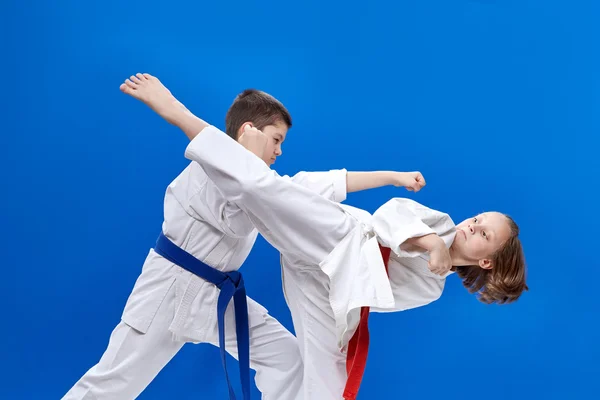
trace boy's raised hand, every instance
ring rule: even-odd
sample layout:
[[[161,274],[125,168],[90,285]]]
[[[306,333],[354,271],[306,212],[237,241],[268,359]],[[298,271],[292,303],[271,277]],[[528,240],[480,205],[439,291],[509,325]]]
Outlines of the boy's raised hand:
[[[258,157],[262,159],[264,151],[267,145],[268,138],[263,132],[256,128],[251,126],[250,124],[246,124],[243,131],[238,140],[238,142],[248,150],[254,154]]]

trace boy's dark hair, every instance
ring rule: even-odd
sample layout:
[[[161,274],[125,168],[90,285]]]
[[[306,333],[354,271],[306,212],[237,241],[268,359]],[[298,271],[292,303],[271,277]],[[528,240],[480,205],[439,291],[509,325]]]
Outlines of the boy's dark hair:
[[[252,122],[254,127],[261,130],[270,125],[280,122],[285,123],[289,129],[292,125],[291,115],[281,102],[267,93],[253,89],[247,89],[238,95],[229,109],[226,115],[226,133],[231,137],[236,140],[239,129],[245,122]]]

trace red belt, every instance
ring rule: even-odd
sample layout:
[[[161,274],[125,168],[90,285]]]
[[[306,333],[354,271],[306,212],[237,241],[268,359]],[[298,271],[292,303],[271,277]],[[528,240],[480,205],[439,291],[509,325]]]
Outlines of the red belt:
[[[361,312],[360,321],[357,329],[353,336],[349,342],[348,347],[346,367],[348,377],[343,396],[347,400],[355,400],[358,393],[366,365],[369,343],[368,319],[369,313],[369,307],[362,307]],[[380,246],[380,249],[386,270],[388,272],[388,262],[390,255],[390,248]]]

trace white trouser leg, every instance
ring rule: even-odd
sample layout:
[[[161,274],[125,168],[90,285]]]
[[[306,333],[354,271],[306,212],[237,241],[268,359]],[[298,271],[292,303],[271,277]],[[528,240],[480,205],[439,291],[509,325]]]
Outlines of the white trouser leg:
[[[134,399],[143,391],[162,369],[182,347],[185,342],[174,340],[173,335],[168,329],[173,317],[174,294],[170,292],[159,308],[147,332],[143,334],[123,322],[119,323],[110,336],[108,347],[97,364],[87,371],[62,399],[64,400],[125,400]]]
[[[107,349],[97,364],[87,371],[63,398],[63,400],[122,400],[135,399],[149,384],[186,342],[175,340],[169,328],[173,318],[174,297],[172,288],[160,306],[147,332],[142,334],[123,322],[119,323],[111,335]],[[296,338],[275,319],[266,314],[264,323],[250,329],[250,365],[256,372],[255,381],[265,400],[302,400],[302,361],[300,356]],[[226,350],[237,359],[237,344],[234,326],[226,328]],[[230,376],[234,379],[239,376],[237,366],[228,365]],[[212,344],[218,346],[217,328],[215,324]],[[219,363],[215,368],[222,368]]]
[[[250,367],[256,371],[255,382],[264,400],[302,400],[303,368],[297,339],[273,317],[266,315],[264,324],[250,328]],[[226,349],[229,354],[238,359],[236,334],[233,326],[226,326]],[[227,364],[230,379],[239,380],[239,365]],[[218,337],[214,337],[211,343],[218,347]]]

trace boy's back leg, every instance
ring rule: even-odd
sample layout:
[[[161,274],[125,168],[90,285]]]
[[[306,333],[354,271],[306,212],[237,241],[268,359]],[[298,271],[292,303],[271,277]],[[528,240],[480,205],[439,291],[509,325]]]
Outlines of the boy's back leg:
[[[146,333],[142,333],[129,326],[124,322],[120,322],[111,334],[108,346],[98,363],[86,372],[82,378],[75,384],[63,398],[63,400],[127,400],[137,398],[156,376],[184,345],[183,341],[174,340],[173,334],[168,329],[173,317],[174,295],[172,288],[158,310]]]

